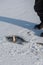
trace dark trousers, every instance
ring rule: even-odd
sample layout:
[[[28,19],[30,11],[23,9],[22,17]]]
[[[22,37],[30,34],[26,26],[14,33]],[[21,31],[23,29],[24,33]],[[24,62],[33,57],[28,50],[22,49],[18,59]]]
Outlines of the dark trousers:
[[[35,3],[34,8],[40,18],[40,19],[43,24],[43,0],[35,0]]]

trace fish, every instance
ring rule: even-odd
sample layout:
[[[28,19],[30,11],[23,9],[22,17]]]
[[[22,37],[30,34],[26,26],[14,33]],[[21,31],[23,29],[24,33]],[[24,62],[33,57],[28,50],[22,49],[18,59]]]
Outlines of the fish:
[[[14,35],[12,36],[6,36],[6,39],[10,42],[14,42],[14,43],[19,41],[24,42],[29,42],[23,39],[23,38],[19,36]]]

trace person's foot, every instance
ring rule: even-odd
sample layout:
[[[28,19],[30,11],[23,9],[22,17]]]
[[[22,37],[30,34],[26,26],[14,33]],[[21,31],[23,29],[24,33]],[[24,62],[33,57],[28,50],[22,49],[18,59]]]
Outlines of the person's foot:
[[[43,37],[43,31],[40,36]]]
[[[39,23],[41,24],[35,25],[34,29],[42,29],[43,27],[43,23]]]

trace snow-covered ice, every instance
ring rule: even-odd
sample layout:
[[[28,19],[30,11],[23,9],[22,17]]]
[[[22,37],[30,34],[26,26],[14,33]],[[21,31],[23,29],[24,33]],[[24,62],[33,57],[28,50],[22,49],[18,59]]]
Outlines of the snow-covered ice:
[[[40,19],[39,18],[35,12],[33,6],[34,8],[34,0],[0,0],[0,65],[43,65],[43,46],[36,43],[39,42],[39,43],[42,42],[43,44],[43,37],[40,37],[39,35],[43,30],[34,30],[32,27],[36,24],[40,23]],[[27,39],[28,43],[25,43],[21,44],[8,42],[5,37],[10,35],[17,35],[23,37],[26,41]],[[30,33],[27,33],[28,32]]]

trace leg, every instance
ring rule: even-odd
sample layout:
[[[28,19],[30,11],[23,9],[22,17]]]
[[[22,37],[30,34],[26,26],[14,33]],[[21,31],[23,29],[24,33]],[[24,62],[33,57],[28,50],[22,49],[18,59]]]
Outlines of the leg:
[[[35,4],[34,8],[40,18],[41,22],[41,23],[35,26],[35,30],[36,28],[39,29],[43,28],[43,0],[35,0]]]
[[[40,29],[43,28],[43,0],[35,0],[35,4],[34,9],[37,13],[41,21],[42,22],[34,27]],[[43,33],[41,33],[42,38],[43,37]]]

